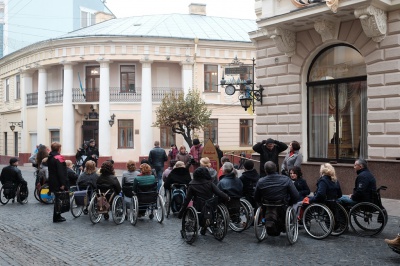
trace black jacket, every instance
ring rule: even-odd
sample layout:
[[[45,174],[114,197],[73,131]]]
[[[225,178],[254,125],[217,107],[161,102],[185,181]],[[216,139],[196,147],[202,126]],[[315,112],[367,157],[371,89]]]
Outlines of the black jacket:
[[[305,179],[301,178],[297,178],[294,182],[294,184],[299,193],[300,197],[300,200],[302,200],[307,196],[310,194],[310,190]]]
[[[153,169],[154,168],[159,167],[164,167],[164,162],[168,160],[167,154],[166,154],[165,150],[160,147],[154,147],[149,153],[149,155],[148,160]]]
[[[323,175],[318,181],[317,184],[317,191],[315,192],[313,197],[310,197],[310,201],[309,199],[310,204],[315,202],[319,203],[323,203],[327,200],[336,200],[342,196],[342,193],[340,185],[338,181],[334,182],[332,181],[330,176]]]
[[[78,176],[72,169],[68,168],[67,169],[67,185],[69,189],[71,185],[72,186],[76,186],[76,181],[77,183]]]
[[[261,203],[263,198],[269,201],[282,201],[286,202],[290,205],[294,204],[294,203],[298,202],[300,197],[298,192],[292,181],[289,177],[275,173],[262,178],[261,177],[256,186],[255,195],[254,197],[257,203]]]
[[[351,199],[358,202],[371,202],[372,200],[372,193],[376,191],[376,180],[375,178],[370,171],[366,168],[363,168],[357,171],[358,175],[355,182],[355,188],[353,189],[353,193]]]
[[[17,185],[21,184],[25,184],[26,185],[27,183],[22,176],[21,170],[16,167],[18,166],[10,165],[3,168],[0,177],[1,175],[1,184],[3,185],[6,183],[12,183]]]
[[[48,165],[49,178],[48,182],[49,184],[49,188],[51,192],[56,192],[60,191],[60,186],[64,186],[66,190],[67,180],[67,169],[65,161],[63,156],[56,152],[50,152],[47,163]]]
[[[112,189],[115,194],[118,194],[122,191],[120,183],[117,178],[113,175],[103,175],[103,174],[98,177],[96,184],[97,187],[102,187],[101,192],[104,193],[109,189]]]
[[[269,150],[266,145],[261,142],[259,142],[253,146],[253,150],[258,153],[260,154],[260,176],[265,176],[266,174],[264,169],[264,165],[267,161],[271,161],[275,163],[277,168],[277,172],[279,172],[279,160],[278,162],[279,157],[279,153],[280,153],[284,151],[289,147],[284,143],[276,140],[274,142],[275,144],[272,150]]]
[[[240,198],[242,197],[243,187],[242,181],[238,178],[236,176],[234,172],[224,176],[220,181],[217,186],[218,188],[232,198]]]
[[[164,184],[164,188],[169,189],[170,189],[171,185],[176,183],[181,184],[189,184],[191,181],[191,177],[190,173],[188,169],[184,167],[184,168],[178,167],[180,168],[174,168],[170,173],[166,179],[165,183]]]
[[[87,158],[85,159],[84,164],[85,165],[87,161],[91,160],[95,162],[95,163],[97,167],[97,163],[99,156],[99,152],[96,146],[93,147],[89,146],[86,151]]]
[[[260,178],[260,176],[256,170],[257,169],[251,169],[253,170],[245,171],[243,172],[241,177],[240,178],[243,184],[243,195],[246,197],[254,197],[254,193],[255,189],[257,183]]]

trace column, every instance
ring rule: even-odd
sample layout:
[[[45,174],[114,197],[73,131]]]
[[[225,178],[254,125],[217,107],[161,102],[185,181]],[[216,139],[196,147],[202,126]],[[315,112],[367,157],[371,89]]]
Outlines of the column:
[[[23,123],[23,128],[21,128],[21,153],[31,153],[30,146],[28,145],[29,141],[28,130],[29,122],[27,116],[27,109],[26,111],[27,103],[27,93],[32,93],[32,89],[33,85],[32,80],[32,71],[23,71],[25,72],[21,72],[21,92],[20,90],[21,96],[21,120]]]
[[[142,64],[142,80],[141,111],[140,135],[141,145],[141,155],[148,155],[150,150],[153,148],[152,119],[152,113],[153,115],[152,107],[153,103],[152,102],[152,92],[151,71],[151,67],[152,61],[148,60],[143,60],[139,62],[143,63]]]
[[[72,99],[73,73],[73,64],[69,62],[61,62],[64,66],[64,78],[63,101],[63,107],[62,130],[62,136],[61,140],[62,144],[62,153],[65,155],[75,155],[75,130],[74,115],[74,111]]]
[[[39,68],[38,71],[38,95],[37,116],[37,140],[38,144],[50,145],[46,139],[46,122],[45,101],[45,93],[47,89],[47,70],[44,68]]]
[[[99,104],[99,148],[99,152],[100,156],[111,156],[110,145],[110,141],[111,133],[110,135],[111,128],[108,121],[110,120],[110,99],[109,95],[110,95],[109,89],[110,85],[110,76],[109,65],[111,62],[107,60],[97,60],[100,64],[100,81]]]
[[[193,62],[190,62],[185,61],[180,63],[181,67],[182,65],[182,84],[185,96],[188,94],[189,90],[193,88]]]

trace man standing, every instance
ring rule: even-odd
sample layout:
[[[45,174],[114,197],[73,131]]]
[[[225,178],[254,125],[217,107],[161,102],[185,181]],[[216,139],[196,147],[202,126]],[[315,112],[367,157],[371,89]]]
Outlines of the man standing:
[[[261,142],[256,143],[253,147],[254,151],[260,154],[260,176],[262,177],[266,175],[266,173],[264,169],[264,166],[267,161],[273,161],[277,168],[277,172],[279,172],[279,168],[278,167],[279,163],[278,161],[279,157],[279,153],[285,151],[288,147],[285,143],[274,140],[272,138],[268,138],[268,139]]]
[[[157,177],[158,183],[158,191],[161,186],[162,179],[162,175],[164,168],[164,162],[168,160],[167,154],[166,154],[165,150],[160,147],[160,142],[155,140],[154,145],[155,147],[149,152],[149,156],[148,160],[151,166],[155,169]]]
[[[49,181],[48,179],[49,185],[49,190],[54,193],[55,197],[55,203],[58,202],[58,196],[57,192],[63,191],[66,189],[67,179],[67,170],[66,163],[64,157],[60,154],[61,150],[61,144],[57,142],[53,142],[51,145],[51,151],[48,157],[48,161]],[[66,219],[60,215],[62,214],[58,211],[57,204],[54,204],[53,219],[53,223],[62,222]]]
[[[0,180],[2,185],[7,184],[5,183],[12,184],[16,187],[18,187],[21,183],[21,188],[22,192],[27,190],[23,188],[27,188],[27,183],[22,176],[21,170],[17,168],[18,164],[19,158],[15,157],[12,157],[9,162],[9,166],[4,167],[1,172],[1,178]],[[22,200],[26,198],[26,197],[22,199],[19,200]]]
[[[97,168],[97,163],[99,156],[99,152],[96,146],[95,147],[96,143],[94,139],[91,139],[89,142],[89,147],[87,149],[87,153],[86,151],[87,156],[86,160],[84,164],[88,161],[91,160],[95,162]]]
[[[349,205],[353,206],[359,202],[373,202],[372,196],[376,189],[376,180],[372,173],[371,173],[367,167],[367,161],[361,158],[356,160],[354,164],[354,168],[357,174],[355,182],[355,186],[353,190],[353,194],[348,196],[343,196],[339,198],[339,202],[345,205]]]

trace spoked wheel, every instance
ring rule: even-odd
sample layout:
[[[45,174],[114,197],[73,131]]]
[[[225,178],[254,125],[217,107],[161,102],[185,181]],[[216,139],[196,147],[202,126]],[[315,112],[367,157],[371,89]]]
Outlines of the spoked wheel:
[[[102,218],[102,214],[99,214],[97,211],[97,199],[96,195],[94,195],[91,200],[88,208],[88,212],[90,220],[93,224],[94,224],[98,223],[101,219]]]
[[[187,208],[183,216],[182,221],[181,235],[185,240],[188,244],[192,244],[196,239],[198,234],[199,229],[199,225],[198,216],[195,208],[194,207],[190,207],[188,208]]]
[[[0,203],[3,205],[7,204],[9,200],[6,196],[5,198],[4,191],[4,187],[1,187],[0,192]]]
[[[170,190],[165,190],[165,204],[166,216],[168,219],[171,209],[171,194]]]
[[[357,203],[354,207],[352,207],[349,214],[350,218],[350,226],[358,235],[363,236],[373,236],[379,234],[384,228],[386,224],[386,218],[384,212],[377,205],[367,202]]]
[[[332,213],[329,208],[324,205],[314,203],[308,206],[305,210],[303,214],[303,224],[306,231],[310,236],[316,239],[323,239],[330,235],[333,229],[334,225],[334,218]]]
[[[240,202],[240,207],[239,216],[237,220],[237,221],[230,219],[229,226],[233,231],[237,232],[241,232],[248,228],[247,226],[248,226],[250,220],[250,216],[249,211],[246,205],[241,200]],[[227,214],[229,215],[229,213],[226,207],[224,206],[226,209]]]
[[[263,218],[261,214],[263,208],[259,207],[256,212],[256,214],[254,220],[254,229],[255,235],[258,240],[258,241],[262,241],[266,238],[267,234],[266,233],[266,228],[264,223],[263,225],[262,218]]]
[[[337,203],[337,211],[335,212],[336,216],[335,218],[334,216],[335,221],[335,225],[333,230],[331,234],[334,236],[338,236],[342,234],[348,230],[349,220],[349,216],[345,208],[341,205]]]
[[[158,193],[157,200],[157,201],[155,209],[154,208],[156,218],[159,223],[162,223],[164,219],[165,213],[166,212],[164,207],[164,202],[162,196],[159,194]]]
[[[34,192],[34,196],[36,200],[40,202],[40,189],[39,191],[37,187],[35,187]]]
[[[83,211],[84,206],[79,206],[76,202],[74,195],[71,197],[70,210],[72,215],[76,218],[80,217]]]
[[[48,185],[43,185],[40,190],[39,197],[41,202],[47,204],[53,204],[55,198],[54,193],[50,192]]]
[[[130,222],[132,225],[136,225],[138,217],[139,211],[138,203],[138,199],[137,196],[133,196],[131,199],[130,210],[130,214],[129,218]]]
[[[297,240],[298,236],[298,223],[295,210],[294,210],[292,206],[289,206],[286,211],[286,220],[285,218],[286,234],[287,238],[290,244],[294,244]]]
[[[125,218],[125,213],[126,209],[125,205],[124,200],[121,196],[115,196],[113,200],[112,207],[112,213],[114,222],[118,225],[124,222]]]
[[[211,229],[213,234],[214,238],[220,241],[222,241],[226,235],[227,234],[228,224],[229,217],[223,207],[219,204],[218,203],[217,208],[215,214],[214,220],[210,226]]]
[[[28,202],[29,190],[27,186],[23,188],[21,187],[23,186],[19,185],[16,192],[17,200],[20,204],[26,204]]]
[[[247,223],[246,229],[247,229],[253,224],[254,220],[254,209],[249,201],[243,198],[240,199],[241,204],[243,204],[247,210],[247,211],[249,214],[249,221]]]

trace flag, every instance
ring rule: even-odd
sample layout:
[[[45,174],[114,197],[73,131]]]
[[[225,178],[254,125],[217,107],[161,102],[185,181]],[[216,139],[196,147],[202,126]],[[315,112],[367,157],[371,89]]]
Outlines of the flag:
[[[249,107],[248,109],[247,107],[247,110],[248,114],[253,115],[254,113],[253,112],[253,108],[252,103]]]
[[[78,74],[78,80],[79,78],[80,89],[85,99],[85,96],[84,89],[83,89],[81,81],[79,71]]]

